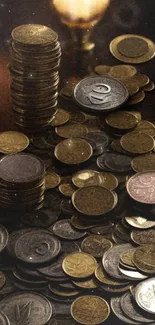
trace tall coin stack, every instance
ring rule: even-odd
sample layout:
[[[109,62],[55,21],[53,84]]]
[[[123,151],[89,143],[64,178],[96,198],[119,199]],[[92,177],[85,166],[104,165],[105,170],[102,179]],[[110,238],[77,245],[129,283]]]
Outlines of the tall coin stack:
[[[12,31],[12,39],[10,45],[10,64],[9,68],[11,75],[11,94],[13,106],[13,119],[15,124],[26,133],[33,133],[38,131],[42,128],[49,126],[50,123],[56,110],[58,93],[59,74],[59,70],[61,54],[61,49],[60,44],[58,41],[58,36],[51,28],[36,24],[29,24],[27,25],[23,25],[16,28]]]

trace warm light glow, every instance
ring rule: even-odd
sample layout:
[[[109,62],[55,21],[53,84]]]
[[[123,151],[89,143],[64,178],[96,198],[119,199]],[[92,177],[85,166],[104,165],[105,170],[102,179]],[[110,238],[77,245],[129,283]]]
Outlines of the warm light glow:
[[[68,25],[71,24],[75,26],[80,23],[82,24],[90,22],[95,23],[93,24],[97,23],[100,18],[103,14],[107,8],[110,2],[110,0],[53,0],[53,4],[56,9],[59,13],[61,17],[62,21]]]

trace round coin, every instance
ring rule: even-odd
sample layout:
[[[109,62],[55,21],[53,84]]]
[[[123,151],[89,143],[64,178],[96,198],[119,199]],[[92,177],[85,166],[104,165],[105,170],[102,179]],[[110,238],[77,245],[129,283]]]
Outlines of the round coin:
[[[74,284],[78,287],[82,289],[96,289],[98,287],[98,283],[96,279],[93,278],[88,280],[82,281],[72,281],[73,283]]]
[[[115,38],[110,44],[110,51],[113,55],[115,57],[119,60],[126,63],[134,63],[136,64],[146,62],[150,60],[154,57],[155,53],[155,46],[153,42],[149,39],[145,37],[137,35],[131,34],[125,34],[127,35],[122,35]]]
[[[79,212],[88,216],[97,216],[102,215],[112,210],[115,206],[117,202],[117,198],[112,191],[111,191],[100,186],[90,186],[79,189],[72,195],[72,202],[74,206]]]
[[[0,133],[0,152],[6,154],[16,153],[20,152],[24,150],[28,147],[29,143],[29,140],[27,136],[21,133],[14,131],[8,131]]]
[[[54,172],[47,172],[45,175],[45,188],[48,189],[52,189],[58,186],[61,180],[59,175]]]
[[[149,135],[148,134],[136,131],[135,131],[127,133],[123,136],[122,137],[120,141],[121,145],[123,148],[123,149],[132,154],[144,154],[150,152],[154,147],[154,138]]]
[[[69,240],[76,240],[81,238],[85,236],[86,234],[86,232],[79,231],[73,228],[71,223],[70,219],[65,219],[63,220],[57,221],[52,227],[52,231],[53,231],[55,235],[61,238]],[[51,229],[50,227],[49,230]]]
[[[130,250],[123,252],[120,256],[120,258],[121,262],[128,266],[134,267],[134,265],[132,261],[132,259],[135,249],[130,249]]]
[[[107,152],[97,158],[97,163],[98,167],[102,169],[104,166],[104,165],[113,172],[123,173],[128,172],[131,170],[131,157],[125,155],[111,152]]]
[[[65,257],[64,261],[63,259],[62,267],[65,273],[71,277],[76,278],[86,278],[92,275],[94,272],[97,266],[97,263],[94,257],[88,254],[81,252],[77,253],[73,253]]]
[[[52,306],[51,304],[46,297],[41,295],[37,293],[22,292],[18,292],[7,296],[3,299],[1,300],[0,305],[0,311],[2,311],[8,318],[11,322],[11,325],[15,325],[18,323],[24,324],[27,323],[30,325],[37,323],[37,325],[45,325],[50,320],[52,313]]]
[[[88,132],[88,130],[86,126],[82,124],[78,124],[77,122],[76,127],[74,123],[67,123],[67,124],[60,126],[56,127],[55,130],[55,131],[60,137],[65,138],[72,138],[72,137],[74,138],[83,136],[87,134]]]
[[[109,72],[111,67],[106,65],[99,65],[94,68],[95,73],[97,73],[99,75],[107,75]]]
[[[138,322],[137,322],[133,320],[132,320],[128,317],[126,315],[123,311],[121,307],[120,302],[121,297],[112,297],[110,302],[111,308],[115,316],[124,323],[132,324],[135,325],[140,323]]]
[[[54,153],[57,159],[62,162],[66,164],[74,165],[85,162],[86,161],[92,156],[93,152],[93,150],[90,144],[86,141],[82,139],[77,138],[73,138],[71,139],[67,139],[61,142],[55,147],[55,151]]]
[[[155,230],[153,227],[152,229],[140,230],[133,230],[131,233],[131,238],[135,243],[139,245],[146,244],[155,244]]]
[[[144,86],[143,90],[146,92],[150,92],[154,90],[155,86],[155,84],[151,81],[145,86]]]
[[[138,173],[134,175],[128,180],[127,185],[127,191],[130,197],[136,201],[147,204],[155,204],[155,171],[147,171],[149,172]]]
[[[143,74],[138,73],[131,78],[132,82],[134,82],[140,87],[138,88],[142,88],[145,87],[148,83],[149,85],[149,81],[150,81],[148,76]]]
[[[130,98],[128,102],[128,105],[134,105],[139,103],[143,101],[145,97],[145,92],[142,90],[140,90],[140,91],[136,93],[136,94],[131,97]]]
[[[137,69],[133,66],[129,65],[118,65],[111,67],[109,73],[110,76],[114,78],[119,79],[129,78],[133,76],[137,73]]]
[[[82,170],[73,175],[72,180],[73,184],[79,188],[80,188],[92,185],[101,185],[102,183],[102,177],[101,173],[98,172],[93,170]]]
[[[70,118],[70,116],[69,112],[66,111],[66,110],[59,108],[55,113],[53,116],[52,123],[51,121],[51,126],[59,126],[64,124],[68,122]]]
[[[141,122],[140,120],[135,129],[137,131],[139,131],[145,133],[153,137],[155,136],[155,128],[154,124],[150,122],[145,120],[141,120]]]
[[[108,115],[105,119],[106,123],[110,126],[116,129],[123,130],[129,130],[133,128],[138,124],[138,120],[135,116],[128,112],[124,111],[118,111],[113,113],[112,113]]]
[[[72,303],[71,308],[71,314],[72,316],[78,323],[88,325],[96,325],[101,323],[105,321],[108,317],[110,313],[110,309],[108,303],[102,298],[98,296],[89,296],[85,295],[87,296],[82,296],[78,298]]]
[[[105,237],[101,235],[91,235],[87,237],[82,241],[81,246],[82,251],[83,251],[95,257],[95,258],[99,258],[103,257],[104,253],[109,249],[113,247],[113,245],[111,241],[107,239],[103,238]]]
[[[135,288],[135,297],[136,301],[141,308],[147,312],[153,314],[155,314],[155,308],[154,310],[155,302],[154,288],[155,286],[155,278],[151,278],[146,280],[138,284]]]
[[[154,247],[154,243],[151,244],[147,243],[149,244],[144,244],[140,246],[136,249],[134,254],[133,257],[133,262],[136,267],[142,272],[146,273],[147,274],[154,274],[155,272],[155,256]]]
[[[127,101],[128,97],[128,92],[126,88],[122,83],[117,80],[113,79],[109,77],[89,77],[85,79],[84,79],[78,83],[74,89],[74,98],[77,103],[84,108],[92,111],[95,112],[111,111],[116,109],[122,105]]]
[[[84,113],[80,111],[75,111],[77,112],[70,112],[70,122],[73,123],[77,123],[75,124],[79,123],[81,124],[85,122],[87,118],[86,115],[85,113],[84,115]]]
[[[9,239],[9,235],[7,230],[4,226],[0,225],[0,252],[2,252],[5,248],[7,245]]]
[[[125,219],[128,224],[133,227],[141,229],[146,229],[151,228],[155,226],[155,221],[153,221],[149,220],[144,217],[140,216],[126,216]]]
[[[134,171],[138,172],[142,172],[151,171],[155,170],[155,154],[151,153],[149,154],[138,156],[136,157],[132,160],[131,165]]]
[[[18,27],[15,28],[12,32],[12,37],[15,42],[25,45],[25,46],[36,45],[44,46],[52,43],[56,41],[57,39],[57,34],[50,28],[49,27],[37,24],[25,24],[27,25],[22,25]]]
[[[120,282],[111,277],[109,277],[102,266],[103,265],[99,265],[96,269],[95,272],[95,276],[100,282],[109,287],[111,286],[112,287],[116,287],[114,288],[124,286],[128,284],[128,282]]]
[[[59,188],[60,193],[64,195],[64,196],[71,197],[73,193],[74,193],[76,189],[72,183],[64,183],[60,185]]]

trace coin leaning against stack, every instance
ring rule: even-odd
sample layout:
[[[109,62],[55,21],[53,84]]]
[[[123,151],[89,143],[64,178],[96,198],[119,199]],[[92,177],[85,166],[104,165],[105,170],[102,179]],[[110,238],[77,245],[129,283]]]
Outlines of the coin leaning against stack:
[[[26,24],[28,25],[23,25],[16,28],[12,31],[12,39],[10,45],[10,63],[9,68],[11,75],[11,94],[13,106],[13,117],[15,124],[26,132],[36,131],[49,125],[56,110],[57,103],[59,76],[59,69],[61,54],[61,49],[60,44],[58,41],[58,35],[53,30],[48,27],[36,24]]]

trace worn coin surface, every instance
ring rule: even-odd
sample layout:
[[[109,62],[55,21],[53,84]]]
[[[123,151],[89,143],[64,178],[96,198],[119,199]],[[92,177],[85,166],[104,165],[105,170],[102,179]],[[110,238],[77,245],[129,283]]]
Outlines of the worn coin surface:
[[[138,322],[137,322],[133,320],[132,320],[128,317],[125,314],[122,310],[120,303],[121,296],[120,298],[120,296],[118,297],[112,297],[110,301],[110,305],[113,312],[115,316],[121,320],[122,322],[135,325],[138,324],[140,323]]]
[[[97,158],[97,162],[98,166],[102,169],[102,163],[113,172],[118,172],[122,173],[127,172],[131,170],[131,157],[130,157],[127,155],[120,154],[111,152],[107,152]]]
[[[125,265],[129,266],[134,267],[134,265],[132,261],[132,259],[135,249],[130,249],[124,252],[120,255],[120,259]]]
[[[104,253],[109,249],[113,247],[113,245],[111,241],[107,239],[103,238],[105,237],[101,235],[91,235],[87,237],[82,241],[81,246],[82,251],[83,251],[97,258],[99,258],[103,257]]]
[[[3,325],[10,325],[9,319],[7,317],[3,312],[0,312],[0,324]]]
[[[133,262],[136,267],[141,271],[147,274],[154,274],[155,272],[155,259],[154,244],[144,244],[146,245],[142,245],[137,248],[133,256]]]
[[[137,73],[137,69],[133,66],[129,65],[118,65],[111,67],[109,73],[110,76],[117,79],[124,79],[129,78],[133,76]]]
[[[53,116],[53,118],[51,122],[51,126],[59,126],[64,124],[68,122],[70,118],[70,116],[69,112],[66,111],[66,110],[59,108],[55,113]]]
[[[107,274],[104,269],[102,265],[98,265],[98,266],[95,271],[95,277],[102,283],[107,286],[111,286],[117,288],[115,287],[120,287],[124,285],[124,286],[128,284],[128,282],[124,282],[120,281],[120,282],[113,278],[107,275]]]
[[[12,325],[16,325],[18,323],[24,324],[28,323],[28,324],[32,325],[36,322],[39,325],[45,325],[50,319],[52,315],[52,306],[51,304],[46,297],[34,292],[35,293],[23,292],[20,292],[9,295],[0,301],[0,311],[1,311],[7,316],[10,321]],[[24,307],[24,312],[23,310]]]
[[[69,240],[76,240],[81,238],[85,236],[86,234],[86,232],[79,231],[73,228],[70,219],[63,219],[65,220],[60,220],[55,223],[49,230],[50,230],[51,228],[55,235],[61,238]]]
[[[73,253],[65,257],[64,261],[63,259],[62,267],[65,273],[70,276],[76,278],[86,278],[90,276],[94,273],[96,266],[97,268],[97,263],[94,257],[88,254],[81,252],[77,253]]]
[[[107,75],[110,70],[111,66],[105,65],[99,65],[95,67],[94,70],[98,75]]]
[[[131,233],[131,238],[135,243],[139,245],[146,244],[155,244],[155,230],[153,227],[152,229],[142,230],[133,230]]]
[[[87,170],[81,170],[77,172],[77,173],[73,175],[72,180],[73,184],[79,188],[80,188],[92,185],[101,185],[102,183],[102,176],[100,172],[93,170],[89,170],[85,169]]]
[[[12,32],[12,37],[15,42],[20,43],[26,46],[35,45],[43,45],[41,46],[47,45],[56,41],[57,39],[57,34],[50,28],[49,27],[37,24],[25,24],[27,25],[22,25],[18,27],[15,28]]]
[[[151,171],[155,170],[155,154],[151,153],[149,154],[143,155],[135,157],[132,161],[131,164],[133,170],[137,172],[140,172]]]
[[[72,183],[64,183],[59,185],[59,189],[60,193],[67,197],[71,197],[73,193],[74,193],[76,189]]]
[[[19,132],[13,131],[8,131],[0,133],[0,152],[6,154],[8,154],[20,152],[24,150],[28,147],[29,143],[29,141],[28,137],[24,134]]]
[[[135,129],[137,131],[139,131],[145,133],[153,137],[155,136],[155,128],[154,124],[149,121],[145,120],[141,120],[141,122],[140,120]]]
[[[112,113],[108,115],[105,119],[106,123],[110,126],[116,129],[123,130],[129,130],[133,128],[138,124],[138,120],[134,115],[129,112],[123,111],[118,111],[113,113]]]
[[[141,229],[146,229],[151,228],[155,226],[155,221],[149,220],[144,217],[140,216],[126,216],[125,219],[128,224],[133,227]]]
[[[85,187],[78,190],[72,195],[72,202],[75,208],[81,213],[91,216],[98,216],[106,213],[112,210],[115,206],[117,202],[117,196],[115,196],[113,192],[100,186],[88,186],[90,187]]]
[[[50,189],[54,188],[58,186],[61,180],[60,176],[54,172],[46,172],[45,177],[45,187],[46,189]]]
[[[128,91],[124,85],[120,82],[117,80],[113,79],[109,77],[105,77],[99,76],[101,77],[89,77],[84,79],[77,84],[74,90],[74,98],[77,103],[84,108],[92,111],[95,112],[111,111],[116,109],[122,105],[127,101],[128,97]]]
[[[59,126],[55,128],[55,131],[60,137],[65,138],[72,138],[72,137],[74,138],[83,136],[87,134],[88,132],[88,130],[86,126],[82,124],[77,123],[75,127],[75,124],[73,123],[66,123],[65,125]]]
[[[88,325],[96,325],[101,323],[105,321],[108,317],[110,313],[110,309],[108,303],[102,298],[98,296],[89,295],[91,296],[85,295],[87,296],[82,296],[78,298],[72,303],[71,308],[71,314],[72,316],[78,323]]]
[[[136,94],[132,96],[128,102],[128,105],[133,105],[137,104],[141,102],[145,99],[145,92],[142,90],[140,90],[140,91],[136,93]]]
[[[136,301],[141,308],[149,313],[154,314],[155,314],[155,307],[154,309],[155,303],[155,296],[154,292],[155,284],[155,278],[150,278],[138,284],[135,288],[135,297]]]
[[[149,172],[138,173],[132,176],[127,182],[127,186],[126,186],[129,196],[136,201],[147,204],[155,204],[155,171],[147,171]]]
[[[154,147],[154,138],[149,135],[148,134],[136,131],[132,131],[134,132],[130,132],[122,136],[122,137],[120,141],[122,148],[132,154],[144,154],[150,152]]]

